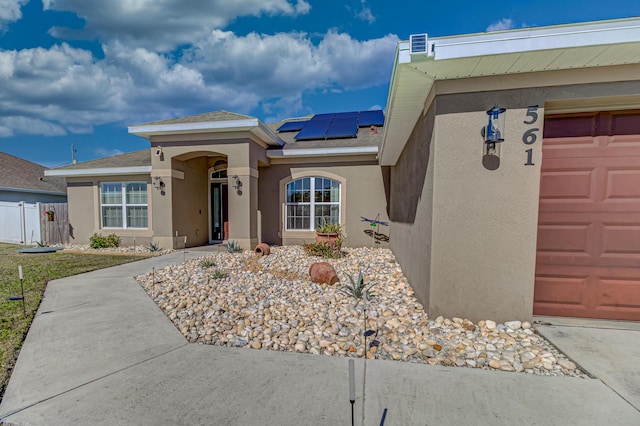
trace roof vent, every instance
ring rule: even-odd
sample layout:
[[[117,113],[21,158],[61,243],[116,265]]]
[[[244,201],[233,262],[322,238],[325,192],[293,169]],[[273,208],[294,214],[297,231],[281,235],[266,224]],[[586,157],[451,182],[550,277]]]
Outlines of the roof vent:
[[[416,34],[410,36],[410,54],[427,54],[427,34]]]

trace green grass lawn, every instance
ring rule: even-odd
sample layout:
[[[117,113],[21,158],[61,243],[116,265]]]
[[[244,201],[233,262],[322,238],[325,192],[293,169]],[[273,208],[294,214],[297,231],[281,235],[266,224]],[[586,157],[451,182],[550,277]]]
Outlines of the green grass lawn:
[[[142,255],[102,254],[67,253],[63,251],[46,254],[19,254],[16,250],[24,246],[0,244],[0,401],[3,395],[20,348],[40,303],[47,283],[51,280],[118,265],[147,257]],[[22,301],[9,301],[9,297],[22,296],[18,271],[18,265],[22,265],[26,315],[23,310]]]

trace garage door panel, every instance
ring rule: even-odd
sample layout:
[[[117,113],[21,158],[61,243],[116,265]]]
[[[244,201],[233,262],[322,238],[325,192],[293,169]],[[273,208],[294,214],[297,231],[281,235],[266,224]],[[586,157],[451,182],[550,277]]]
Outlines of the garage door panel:
[[[542,200],[551,200],[560,199],[564,201],[595,202],[592,198],[593,186],[595,184],[594,167],[587,168],[568,170],[557,169],[543,170],[541,174],[541,191],[540,196]]]
[[[604,202],[616,202],[625,201],[628,203],[636,204],[635,209],[640,210],[640,170],[629,165],[628,167],[612,166],[606,169],[606,189]]]
[[[590,114],[586,117],[556,117],[552,119],[553,127],[549,132],[545,131],[541,177],[534,313],[540,315],[556,315],[631,320],[640,320],[640,111]]]

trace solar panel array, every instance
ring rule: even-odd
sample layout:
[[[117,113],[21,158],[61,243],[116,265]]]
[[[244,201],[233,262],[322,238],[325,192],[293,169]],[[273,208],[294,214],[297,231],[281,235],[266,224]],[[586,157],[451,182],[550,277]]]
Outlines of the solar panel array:
[[[382,110],[371,110],[369,111],[363,111],[339,113],[327,114],[317,114],[308,121],[303,121],[289,122],[285,123],[276,130],[280,132],[293,131],[300,131],[293,139],[300,140],[318,140],[342,138],[357,138],[358,127],[380,126],[384,125],[384,115]]]
[[[304,120],[305,121],[292,121],[283,123],[277,130],[278,132],[282,132],[299,131],[306,125],[308,121]]]

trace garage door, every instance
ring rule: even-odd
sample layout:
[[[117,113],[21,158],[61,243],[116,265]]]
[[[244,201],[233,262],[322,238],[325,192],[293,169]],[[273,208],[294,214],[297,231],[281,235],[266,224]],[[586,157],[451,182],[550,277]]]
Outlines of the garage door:
[[[640,110],[549,116],[545,117],[538,231],[534,314],[628,320],[640,320]]]

